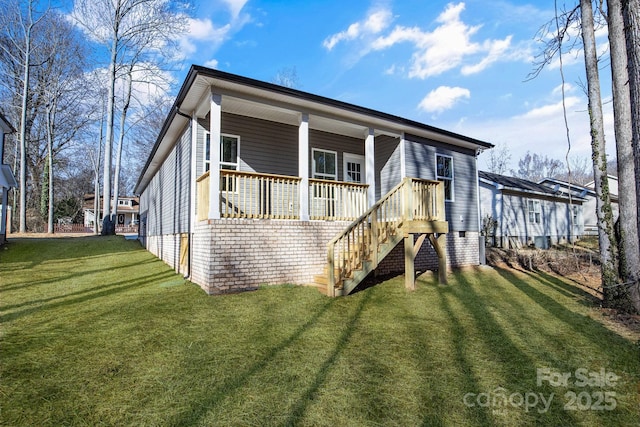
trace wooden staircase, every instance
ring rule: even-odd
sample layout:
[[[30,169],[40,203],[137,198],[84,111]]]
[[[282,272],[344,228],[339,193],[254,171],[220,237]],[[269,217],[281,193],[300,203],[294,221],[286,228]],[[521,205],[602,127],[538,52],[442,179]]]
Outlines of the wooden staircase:
[[[327,244],[327,263],[322,274],[315,276],[313,285],[329,296],[348,295],[360,284],[401,241],[405,241],[405,283],[407,288],[414,289],[414,258],[427,236],[435,249],[439,259],[439,280],[446,283],[446,251],[444,238],[448,230],[448,224],[445,220],[444,199],[444,186],[441,182],[410,178],[406,178],[360,217]],[[414,244],[414,233],[420,236]]]

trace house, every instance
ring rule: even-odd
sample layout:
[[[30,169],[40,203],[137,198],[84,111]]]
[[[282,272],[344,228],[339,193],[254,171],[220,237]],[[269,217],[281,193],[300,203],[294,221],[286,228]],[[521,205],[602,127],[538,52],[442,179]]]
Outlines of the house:
[[[583,206],[585,199],[575,195],[571,198],[566,194],[546,185],[518,178],[480,171],[479,176],[480,208],[482,218],[495,221],[488,234],[493,244],[502,247],[519,247],[523,245],[534,245],[540,248],[547,248],[553,244],[576,241],[584,232]]]
[[[8,233],[10,225],[7,220],[8,216],[8,193],[10,189],[18,187],[16,180],[9,165],[4,164],[4,149],[5,135],[17,132],[0,112],[0,245],[6,243],[6,236]]]
[[[137,232],[137,227],[139,220],[139,198],[134,196],[119,196],[116,208],[116,232]],[[83,203],[84,221],[85,228],[94,228],[96,222],[95,217],[94,208],[95,194],[85,194]],[[100,206],[102,206],[102,197],[100,197]],[[98,224],[102,223],[99,219]]]
[[[551,188],[556,192],[566,195],[571,194],[572,196],[584,199],[583,206],[584,231],[584,235],[590,235],[594,236],[598,234],[597,222],[596,195],[593,181],[583,186],[565,182],[566,181],[550,178],[546,178],[538,182]],[[614,221],[618,220],[618,182],[617,177],[608,174],[609,182],[610,196]]]
[[[317,284],[330,295],[349,294],[368,274],[409,270],[406,286],[413,287],[414,270],[436,269],[444,282],[447,266],[475,265],[479,263],[479,230],[476,158],[480,151],[493,146],[488,143],[392,115],[305,92],[198,66],[192,66],[133,190],[140,198],[140,240],[146,248],[211,294],[253,289],[262,284]]]

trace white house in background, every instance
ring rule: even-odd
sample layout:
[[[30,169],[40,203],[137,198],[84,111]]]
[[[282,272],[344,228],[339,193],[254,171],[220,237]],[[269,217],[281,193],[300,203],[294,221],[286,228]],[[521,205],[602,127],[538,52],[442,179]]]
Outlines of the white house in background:
[[[118,203],[116,209],[116,229],[121,228],[126,228],[137,227],[139,220],[139,198],[134,196],[122,196],[118,198]],[[84,216],[84,226],[88,228],[93,228],[96,223],[94,209],[94,202],[95,196],[92,194],[85,194],[83,206]],[[100,202],[100,206],[102,206],[102,202]],[[100,223],[101,219],[97,222]]]
[[[517,178],[479,171],[480,212],[482,218],[489,216],[497,222],[494,235],[496,245],[503,247],[518,247],[522,245],[534,245],[541,248],[547,248],[553,244],[573,241],[584,234],[583,204],[585,199],[575,196],[570,201],[568,196],[545,185]]]
[[[583,206],[584,230],[584,235],[597,235],[597,222],[596,199],[596,195],[593,181],[583,186],[568,183],[568,182],[551,178],[545,178],[538,183],[547,186],[557,192],[563,194],[568,197],[569,193],[574,197],[576,197],[584,199]],[[618,200],[618,178],[612,175],[608,175],[609,181],[610,195],[614,221],[617,221],[619,213]]]
[[[10,166],[3,163],[4,155],[4,149],[5,135],[16,131],[0,112],[0,245],[6,242],[7,228],[7,217],[8,195],[9,190],[18,186],[15,178],[11,170]]]

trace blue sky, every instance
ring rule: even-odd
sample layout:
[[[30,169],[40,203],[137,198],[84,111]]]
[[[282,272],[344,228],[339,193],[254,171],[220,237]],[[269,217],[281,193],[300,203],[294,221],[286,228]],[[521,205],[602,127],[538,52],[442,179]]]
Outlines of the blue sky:
[[[534,67],[535,57],[543,47],[535,38],[539,28],[554,17],[553,1],[543,2],[497,0],[435,1],[373,1],[315,0],[293,1],[237,0],[196,0],[196,11],[183,45],[185,68],[175,76],[180,84],[191,63],[270,82],[279,70],[295,67],[299,89],[404,117],[507,147],[510,152],[512,169],[527,150],[563,160],[568,148],[561,106],[561,76],[556,62],[531,81],[525,81]],[[575,51],[564,56],[565,88],[573,158],[590,158],[590,143],[586,96],[581,86],[585,80],[581,52]],[[605,103],[608,153],[616,153],[611,128],[613,120],[610,103]],[[603,98],[610,100],[610,70],[605,63],[601,69]],[[607,47],[606,32],[599,31],[598,42],[604,52]],[[485,154],[480,157],[480,168],[485,167]]]

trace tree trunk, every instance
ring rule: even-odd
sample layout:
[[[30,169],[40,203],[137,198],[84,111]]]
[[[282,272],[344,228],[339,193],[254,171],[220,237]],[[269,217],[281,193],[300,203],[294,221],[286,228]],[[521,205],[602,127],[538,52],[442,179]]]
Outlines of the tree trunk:
[[[47,137],[48,169],[48,196],[47,194],[48,202],[48,233],[54,233],[54,195],[53,164],[53,124],[51,118],[52,112],[55,107],[53,106],[47,106]]]
[[[114,182],[113,189],[114,187],[113,203],[114,209],[117,213],[119,190],[119,183],[121,164],[121,158],[123,146],[127,113],[129,108],[132,90],[132,77],[131,73],[133,67],[131,66],[126,76],[127,80],[127,88],[124,97],[124,103],[120,119],[120,131],[116,154],[116,161],[114,175]]]
[[[26,193],[27,189],[26,182],[27,168],[26,149],[26,137],[28,98],[29,91],[30,69],[31,43],[31,32],[33,25],[31,10],[31,3],[28,8],[29,18],[29,22],[26,28],[25,39],[24,80],[24,84],[22,97],[21,112],[20,137],[20,165],[19,184],[20,190],[19,211],[19,233],[26,233]]]
[[[592,146],[592,156],[594,176],[594,187],[596,194],[596,203],[602,284],[604,291],[605,303],[609,305],[615,305],[618,301],[614,294],[618,287],[611,287],[617,283],[617,270],[615,266],[615,247],[612,243],[613,239],[613,222],[606,167],[606,157],[603,118],[601,99],[592,5],[591,0],[580,0],[582,31],[588,91],[588,96]]]
[[[111,201],[111,181],[112,159],[112,151],[114,124],[115,102],[116,63],[117,59],[117,37],[114,36],[111,48],[111,52],[109,68],[109,81],[107,99],[107,114],[106,135],[103,170],[103,223],[102,234],[105,235],[115,234],[115,229],[113,223]]]
[[[640,26],[640,0],[622,0],[622,10],[626,42],[631,114],[633,163],[634,167],[634,185],[630,185],[627,189],[628,192],[636,192],[636,201],[640,200]],[[636,264],[635,277],[629,277],[626,281],[635,282],[630,288],[630,293],[635,302],[640,296],[640,272],[637,271],[640,265]],[[636,209],[635,214],[637,230],[640,231],[640,205],[636,202]],[[640,239],[640,232],[636,234],[636,239]],[[640,311],[640,307],[636,306],[636,310]],[[635,242],[640,246],[640,240]],[[622,163],[619,158],[618,164]],[[628,163],[632,163],[631,158]]]

